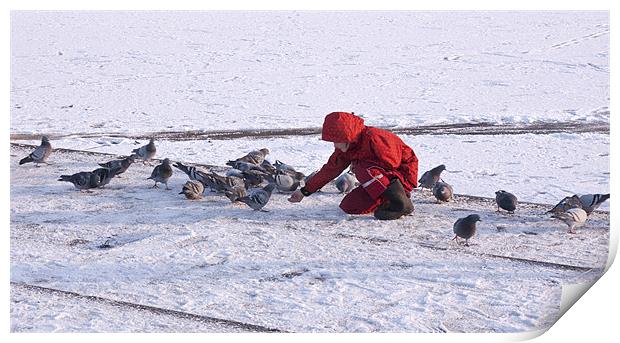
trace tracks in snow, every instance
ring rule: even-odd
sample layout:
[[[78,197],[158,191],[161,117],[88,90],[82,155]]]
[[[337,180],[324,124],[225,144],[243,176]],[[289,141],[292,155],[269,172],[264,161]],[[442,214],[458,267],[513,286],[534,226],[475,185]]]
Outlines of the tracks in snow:
[[[525,134],[584,133],[588,132],[609,134],[611,125],[607,122],[539,122],[524,124],[499,124],[484,122],[478,123],[444,124],[397,128],[389,127],[382,127],[397,134],[414,135],[444,135],[448,134],[469,135],[504,135]],[[103,137],[119,137],[140,140],[147,139],[151,137],[174,141],[213,140],[226,140],[242,138],[269,138],[299,136],[320,135],[321,128],[292,128],[290,129],[227,130],[215,131],[204,131],[200,130],[188,131],[171,131],[153,132],[137,135],[128,135],[124,133],[75,133],[63,135],[48,135],[52,140],[57,139]],[[41,135],[23,134],[11,134],[10,140],[39,140]]]
[[[203,315],[199,315],[181,311],[173,310],[147,305],[140,304],[124,301],[120,301],[96,296],[84,295],[74,292],[16,282],[11,282],[11,287],[20,287],[32,291],[36,291],[63,296],[102,303],[122,308],[131,308],[139,310],[148,311],[157,314],[171,316],[183,319],[195,321],[210,324],[224,325],[234,329],[239,329],[248,332],[286,332],[278,329],[231,320],[212,317]]]

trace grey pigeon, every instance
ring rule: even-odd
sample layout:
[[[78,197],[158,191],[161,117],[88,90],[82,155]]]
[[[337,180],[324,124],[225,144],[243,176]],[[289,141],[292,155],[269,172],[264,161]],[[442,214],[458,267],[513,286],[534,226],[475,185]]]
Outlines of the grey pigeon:
[[[340,193],[349,193],[355,188],[357,180],[355,176],[350,172],[346,172],[341,175],[335,180],[335,184]]]
[[[592,212],[596,209],[605,201],[610,198],[610,194],[587,194],[579,196],[579,198],[584,209],[589,216]]]
[[[139,148],[131,150],[133,151],[131,152],[135,154],[137,159],[139,159],[143,161],[143,163],[149,162],[152,160],[156,153],[156,147],[154,143],[154,139],[152,137],[149,141],[149,143]]]
[[[218,192],[223,193],[230,190],[234,187],[246,187],[243,179],[238,177],[232,176],[221,176],[215,173],[207,173],[207,183],[210,188],[214,191]]]
[[[58,181],[70,182],[80,191],[84,190],[88,191],[90,189],[99,187],[100,180],[98,175],[92,172],[81,172],[71,175],[61,175]]]
[[[574,195],[569,197],[568,196],[563,199],[556,205],[550,210],[546,213],[550,213],[554,214],[566,212],[568,210],[572,208],[583,208],[583,206],[580,199],[578,195]]]
[[[265,211],[261,209],[268,203],[272,193],[276,186],[273,182],[260,189],[253,189],[247,196],[239,198],[238,200],[246,204],[253,209],[257,211]]]
[[[469,246],[468,241],[471,237],[473,237],[476,231],[476,222],[481,221],[479,215],[475,214],[471,214],[466,217],[458,219],[453,226],[453,232],[455,233],[455,237],[452,239],[458,241],[457,237],[464,238],[465,240],[465,246]]]
[[[287,174],[297,181],[301,181],[305,179],[305,175],[301,172],[297,172],[293,167],[282,162],[278,160],[274,163],[274,165],[276,169],[276,173],[283,173]]]
[[[195,167],[191,166],[187,166],[179,162],[175,162],[173,166],[187,174],[190,180],[195,180],[200,182],[203,183],[203,184],[205,188],[209,186],[209,179],[208,174],[204,172],[199,170]]]
[[[559,219],[563,221],[570,228],[568,232],[573,234],[576,233],[575,228],[582,226],[585,224],[587,217],[587,212],[580,208],[570,208],[566,212],[560,213],[555,214],[554,217]]]
[[[452,186],[444,182],[440,181],[436,182],[432,189],[432,192],[438,201],[443,202],[448,202],[453,196],[453,190]]]
[[[276,170],[276,169],[269,161],[265,159],[260,165],[266,172],[271,174],[275,174]]]
[[[33,162],[38,166],[39,163],[46,163],[47,158],[48,158],[52,151],[52,147],[47,136],[42,136],[41,143],[35,150],[26,157],[20,160],[19,163],[21,165],[26,163]]]
[[[226,164],[230,166],[243,172],[244,171],[253,170],[266,171],[259,165],[257,165],[252,163],[241,161],[228,161]]]
[[[135,162],[135,156],[137,155],[132,155],[120,160],[114,160],[104,163],[99,163],[100,166],[106,168],[113,169],[117,170],[115,176],[118,176],[126,171],[133,162]]]
[[[291,176],[281,171],[277,171],[274,177],[275,183],[278,191],[286,193],[295,191],[299,187],[300,181],[295,179]]]
[[[235,160],[236,161],[241,162],[245,162],[257,165],[261,165],[265,159],[266,155],[268,155],[270,151],[266,148],[264,148],[259,150],[253,151],[242,157]]]
[[[113,169],[107,168],[98,168],[92,171],[93,174],[96,174],[99,178],[99,183],[98,187],[100,188],[108,184],[113,177],[115,176],[118,171],[119,167]]]
[[[186,198],[191,200],[195,200],[203,198],[204,186],[202,182],[195,180],[188,180],[184,185],[181,192],[178,194],[184,194]]]
[[[446,169],[445,165],[442,164],[430,170],[425,172],[421,177],[418,182],[419,183],[419,187],[424,188],[432,189],[435,183],[439,181],[441,177],[441,173]]]
[[[163,162],[159,165],[154,168],[151,175],[148,179],[154,180],[155,182],[154,186],[150,188],[158,188],[157,183],[164,183],[166,186],[166,190],[170,190],[167,184],[168,179],[173,175],[173,171],[170,165],[170,160],[166,157]]]
[[[495,192],[496,196],[496,202],[498,206],[497,212],[499,212],[500,208],[505,210],[510,213],[514,213],[518,203],[517,197],[509,192],[502,190],[498,190],[500,191]]]

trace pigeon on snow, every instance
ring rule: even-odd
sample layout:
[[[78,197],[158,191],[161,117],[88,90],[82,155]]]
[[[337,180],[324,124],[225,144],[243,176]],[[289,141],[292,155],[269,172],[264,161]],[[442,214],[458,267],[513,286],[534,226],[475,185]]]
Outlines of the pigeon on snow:
[[[187,174],[190,180],[195,180],[201,182],[205,187],[209,186],[208,182],[208,174],[204,172],[199,170],[195,167],[191,166],[187,166],[179,162],[175,162],[173,166]]]
[[[261,209],[268,203],[271,196],[273,190],[276,186],[273,182],[261,189],[253,189],[247,196],[239,198],[238,200],[246,204],[253,209],[257,211],[265,211]]]
[[[274,177],[275,182],[277,189],[281,192],[291,192],[295,191],[298,187],[301,181],[295,179],[291,176],[281,171],[277,171]]]
[[[264,148],[259,150],[253,151],[242,157],[235,160],[233,161],[240,162],[245,162],[257,165],[261,165],[265,159],[266,155],[268,155],[270,151],[266,148]]]
[[[464,245],[469,246],[468,241],[472,236],[473,237],[476,231],[476,222],[481,221],[479,215],[475,214],[471,214],[466,217],[458,219],[453,226],[453,232],[455,233],[455,237],[452,239],[458,241],[457,237],[463,238],[466,240]]]
[[[170,160],[166,157],[163,162],[159,165],[154,168],[151,175],[148,179],[154,180],[155,182],[154,186],[150,188],[158,188],[157,183],[164,183],[166,186],[166,190],[170,190],[167,184],[168,179],[173,175],[173,171],[170,165]]]
[[[444,202],[448,202],[453,196],[453,190],[452,186],[444,182],[438,180],[432,188],[432,192],[438,201]]]
[[[262,166],[247,162],[241,161],[229,161],[225,164],[230,166],[243,172],[243,171],[254,170],[265,171],[263,167]]]
[[[442,164],[430,170],[425,172],[421,177],[418,182],[421,188],[425,188],[432,189],[435,183],[439,181],[441,176],[441,173],[446,169],[445,165]]]
[[[181,192],[178,194],[184,194],[186,198],[191,200],[195,200],[203,198],[204,186],[202,182],[195,180],[188,180],[184,185]]]
[[[610,198],[610,194],[588,194],[579,196],[582,205],[584,210],[588,215],[600,206],[605,201]]]
[[[248,196],[247,191],[245,187],[241,186],[233,186],[231,189],[224,191],[225,194],[231,202],[235,202],[240,200],[239,199]]]
[[[580,199],[578,195],[574,195],[569,197],[568,196],[563,199],[556,205],[550,210],[546,213],[550,213],[554,214],[566,212],[568,210],[572,208],[583,208],[583,206]]]
[[[120,167],[118,167],[113,169],[107,168],[98,168],[92,171],[93,174],[96,174],[99,178],[99,183],[98,187],[102,187],[108,184],[112,178],[116,175]]]
[[[84,190],[88,191],[90,189],[99,187],[100,181],[99,176],[92,172],[81,172],[71,175],[61,175],[58,181],[70,182],[80,191]]]
[[[126,171],[133,162],[135,162],[135,156],[137,155],[131,155],[123,159],[115,160],[114,160],[104,163],[99,163],[100,166],[106,168],[113,169],[117,169],[115,176],[118,176]]]
[[[554,217],[559,219],[563,221],[569,228],[569,233],[576,233],[575,228],[580,227],[584,225],[587,219],[587,215],[586,211],[580,208],[572,208],[564,212],[555,214]]]
[[[348,171],[339,176],[335,181],[336,188],[338,189],[340,193],[349,193],[355,188],[357,180],[355,176],[350,172]]]
[[[499,212],[500,208],[505,210],[510,213],[514,213],[518,202],[516,196],[508,192],[503,190],[498,190],[500,191],[495,192],[496,196],[496,201],[498,208],[497,212]]]
[[[143,161],[143,163],[150,162],[156,154],[156,147],[154,143],[154,139],[152,137],[149,141],[149,143],[139,148],[132,150],[132,154],[133,152],[136,156],[138,160],[139,159]]]
[[[52,151],[52,147],[47,136],[42,136],[41,143],[35,150],[26,157],[20,160],[19,163],[21,165],[26,163],[33,162],[37,165],[40,163],[46,163],[47,158],[48,158]]]

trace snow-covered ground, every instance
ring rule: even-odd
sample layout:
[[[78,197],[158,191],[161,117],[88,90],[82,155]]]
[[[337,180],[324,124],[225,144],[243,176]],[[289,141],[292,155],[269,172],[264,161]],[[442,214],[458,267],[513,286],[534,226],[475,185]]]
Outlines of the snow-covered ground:
[[[609,15],[603,12],[282,12],[12,12],[11,41],[11,133],[94,133],[174,130],[303,127],[319,127],[324,115],[335,110],[352,111],[366,116],[368,125],[411,126],[420,124],[482,121],[499,122],[526,122],[541,120],[609,121]]]
[[[28,150],[12,147],[11,174],[11,281],[190,313],[297,332],[391,332],[519,332],[545,328],[558,319],[561,284],[588,282],[599,276],[607,260],[610,216],[604,212],[595,213],[578,235],[568,235],[566,225],[545,215],[546,206],[522,204],[515,215],[496,214],[494,201],[460,197],[448,204],[437,204],[429,193],[414,193],[415,214],[400,221],[379,222],[368,216],[347,216],[336,207],[342,196],[331,186],[295,205],[288,202],[285,194],[274,194],[264,213],[254,211],[244,205],[232,204],[222,195],[211,195],[200,201],[189,201],[177,193],[188,177],[177,172],[169,183],[173,190],[151,189],[152,182],[146,179],[153,167],[135,164],[120,178],[90,194],[77,192],[71,184],[55,181],[60,174],[93,169],[103,156],[57,152],[52,165],[40,167],[17,165],[18,158]],[[94,306],[91,321],[82,320],[82,328],[57,316],[70,318],[86,311],[75,299],[59,300],[50,311],[47,296],[34,292],[28,302],[19,287],[12,299],[12,331],[141,331],[182,330],[188,326],[145,327],[141,319],[127,320],[116,328],[97,325],[104,309]],[[469,248],[451,242],[453,221],[470,213],[479,213],[483,219]],[[44,297],[40,307],[42,320],[33,320],[32,298]],[[487,255],[498,255],[578,267],[574,268],[504,259]]]
[[[170,191],[149,188],[151,167],[136,164],[105,188],[90,194],[76,192],[70,184],[56,181],[59,175],[94,169],[113,154],[124,155],[145,142],[128,138],[157,132],[320,127],[324,114],[341,109],[363,115],[368,125],[401,128],[440,123],[609,122],[609,14],[601,12],[11,12],[11,142],[39,144],[19,134],[52,135],[52,146],[96,153],[54,151],[48,166],[16,165],[31,150],[11,145],[11,331],[66,331],[147,332],[246,331],[225,320],[287,331],[322,332],[376,331],[389,332],[523,332],[549,327],[558,317],[562,284],[595,281],[606,263],[609,243],[609,201],[574,235],[567,235],[565,225],[543,213],[567,194],[609,193],[610,135],[604,132],[507,135],[401,135],[420,157],[420,173],[442,163],[448,166],[442,177],[460,194],[492,197],[498,188],[513,192],[523,201],[515,215],[496,214],[493,200],[461,196],[446,204],[436,204],[428,193],[414,192],[415,215],[395,222],[378,222],[369,217],[347,217],[336,207],[341,198],[331,187],[294,205],[282,194],[275,194],[264,214],[214,195],[192,202],[177,194],[187,177],[175,169]],[[331,145],[312,135],[269,138],[241,138],[230,140],[172,141],[156,138],[159,158],[219,166],[254,149],[268,147],[271,161],[279,159],[306,173],[318,169],[331,153]],[[483,221],[469,248],[451,243],[453,221],[470,213],[479,213]],[[176,312],[160,312],[127,305],[138,304]],[[224,324],[205,322],[197,317],[224,319]]]

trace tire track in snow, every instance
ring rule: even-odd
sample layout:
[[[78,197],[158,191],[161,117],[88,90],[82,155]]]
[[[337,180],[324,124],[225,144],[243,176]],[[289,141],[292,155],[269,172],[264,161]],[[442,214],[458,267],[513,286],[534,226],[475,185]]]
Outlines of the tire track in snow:
[[[212,317],[203,315],[199,315],[181,311],[173,310],[135,303],[110,299],[97,296],[88,295],[84,295],[74,292],[16,282],[11,281],[10,284],[13,287],[20,287],[24,289],[42,292],[97,302],[119,307],[128,307],[140,310],[144,310],[158,314],[163,315],[173,316],[178,318],[185,319],[211,324],[218,324],[240,329],[250,332],[287,332],[282,330],[273,328],[231,320]]]
[[[538,122],[523,124],[499,124],[486,122],[478,123],[443,124],[396,128],[392,127],[380,127],[389,130],[395,134],[418,135],[445,135],[449,134],[460,135],[498,135],[531,134],[574,133],[582,133],[591,132],[609,134],[611,125],[607,122],[570,122]],[[205,131],[201,130],[187,131],[169,131],[153,132],[136,135],[128,135],[124,133],[105,132],[93,133],[75,133],[63,135],[48,134],[49,139],[102,137],[102,136],[132,139],[139,140],[148,139],[152,137],[174,141],[211,140],[226,140],[242,138],[266,138],[319,135],[322,128],[293,128],[289,129],[226,130],[218,131]],[[10,140],[40,140],[40,134],[10,134]]]

